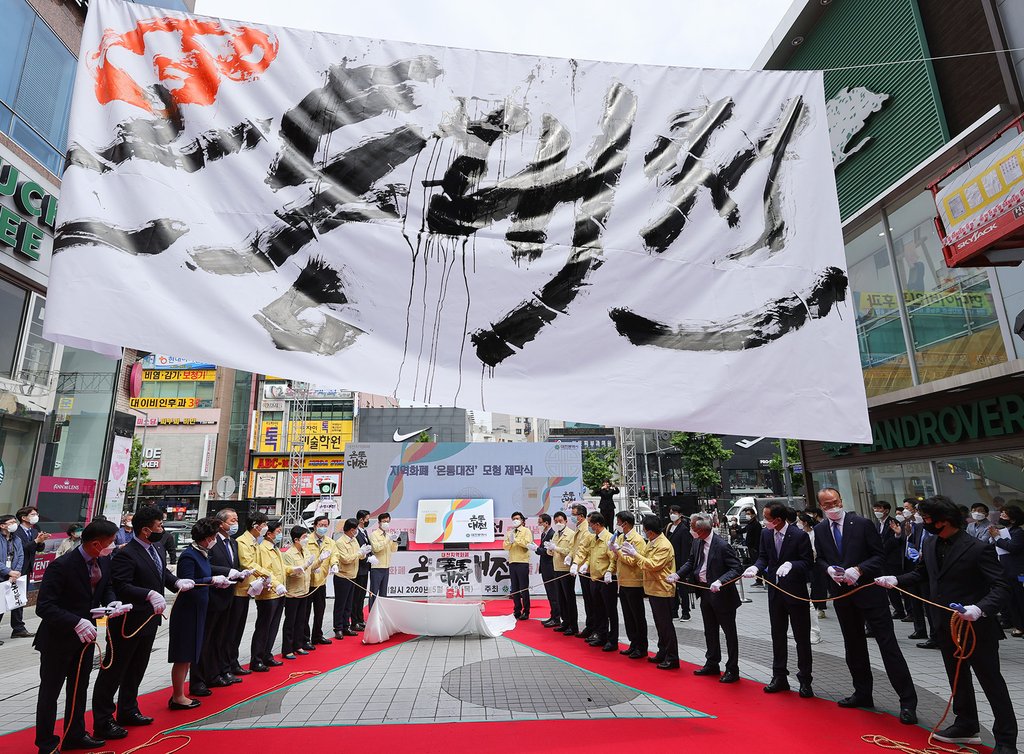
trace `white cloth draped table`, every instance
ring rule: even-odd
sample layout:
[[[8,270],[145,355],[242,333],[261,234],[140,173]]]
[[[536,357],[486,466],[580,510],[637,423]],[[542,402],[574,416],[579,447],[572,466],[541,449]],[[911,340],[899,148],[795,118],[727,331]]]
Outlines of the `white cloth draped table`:
[[[516,620],[513,615],[499,616],[483,616],[481,603],[428,603],[378,597],[375,601],[363,632],[363,643],[370,644],[384,642],[396,633],[425,636],[479,636],[495,639],[516,626]]]

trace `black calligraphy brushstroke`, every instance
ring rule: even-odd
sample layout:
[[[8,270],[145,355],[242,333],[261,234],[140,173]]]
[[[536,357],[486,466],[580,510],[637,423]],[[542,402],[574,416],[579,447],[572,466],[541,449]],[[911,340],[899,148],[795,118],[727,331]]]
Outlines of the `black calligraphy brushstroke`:
[[[283,295],[253,316],[268,333],[278,350],[295,351],[323,355],[333,355],[353,344],[364,331],[320,311],[321,305],[342,305],[348,303],[338,271],[320,258],[313,257],[307,263],[290,289]],[[312,321],[318,315],[320,321]]]
[[[181,146],[174,145],[181,133],[169,127],[167,121],[136,120],[116,126],[117,135],[110,145],[93,154],[77,144],[72,144],[68,151],[68,164],[101,173],[106,173],[130,160],[142,160],[189,173],[193,173],[224,157],[255,148],[265,138],[270,124],[269,120],[246,120],[230,128],[210,130]]]
[[[572,201],[578,196],[582,201],[576,218],[572,244],[573,249],[561,270],[527,300],[523,302],[488,329],[477,330],[471,337],[478,357],[485,365],[493,367],[515,353],[512,347],[520,349],[534,338],[573,302],[592,272],[603,264],[600,236],[613,205],[614,196],[625,160],[636,111],[637,100],[634,93],[621,84],[614,84],[607,94],[600,134],[588,155],[593,167],[576,172],[570,184],[556,183],[557,188],[564,191],[571,186],[575,191],[558,194],[555,188],[549,187],[558,201]]]
[[[131,255],[154,255],[164,252],[179,238],[189,231],[189,227],[181,221],[160,218],[152,220],[136,228],[123,228],[97,220],[81,220],[64,223],[58,228],[54,238],[53,253],[57,254],[77,246],[89,246],[93,245],[106,246]]]
[[[371,187],[399,165],[420,152],[427,143],[416,126],[402,126],[392,132],[367,141],[341,154],[322,170],[322,180],[309,201],[299,207],[275,213],[279,221],[275,226],[258,229],[239,247],[198,247],[192,253],[193,260],[207,272],[233,275],[246,274],[256,271],[270,271],[280,266],[319,235],[327,233],[349,222],[365,222],[398,219],[397,194],[405,190],[395,186],[371,193]]]
[[[299,185],[305,181],[319,179],[319,174],[313,159],[323,137],[344,126],[364,121],[389,111],[410,112],[418,107],[414,100],[412,82],[426,82],[441,76],[442,68],[433,57],[422,56],[398,61],[385,66],[364,66],[349,68],[347,60],[330,68],[324,86],[307,94],[297,106],[284,114],[280,135],[285,146],[272,164],[266,182],[274,189]]]
[[[764,346],[800,329],[810,321],[828,316],[837,302],[845,300],[848,284],[846,274],[837,267],[829,267],[822,271],[804,296],[794,294],[771,301],[760,309],[741,314],[721,322],[671,325],[656,321],[625,308],[614,308],[608,312],[618,332],[636,346],[650,345],[661,348],[685,351],[740,351]]]

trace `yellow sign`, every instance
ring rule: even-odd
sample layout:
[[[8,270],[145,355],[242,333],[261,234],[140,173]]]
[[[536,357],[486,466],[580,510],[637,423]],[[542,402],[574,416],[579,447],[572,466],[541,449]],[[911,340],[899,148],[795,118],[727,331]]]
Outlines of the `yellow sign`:
[[[61,396],[58,401],[58,412],[63,413],[69,413],[73,408],[75,400],[74,396]]]
[[[200,402],[200,398],[190,397],[184,398],[131,398],[129,402],[130,408],[147,409],[174,409],[197,408]]]
[[[303,456],[303,470],[335,470],[340,471],[344,470],[344,455],[336,456]],[[289,458],[285,456],[258,456],[253,459],[253,470],[263,471],[268,470],[287,470],[289,466]]]
[[[1009,210],[1003,203],[1011,194],[1018,197],[1024,182],[1024,139],[1019,136],[960,177],[955,178],[937,196],[948,236],[969,220],[982,218],[979,222],[987,222],[992,219],[992,213],[1001,214]]]
[[[304,422],[305,430],[304,452],[323,453],[343,453],[347,442],[353,440],[353,422],[349,420],[332,420],[330,421],[312,421]],[[261,423],[257,451],[263,453],[288,453],[291,448],[291,440],[297,439],[301,432],[299,423],[291,422],[289,426],[290,439],[283,438],[283,421],[265,421]]]
[[[156,369],[152,370],[143,370],[143,381],[215,381],[216,377],[216,370],[210,369],[178,370],[171,370]]]

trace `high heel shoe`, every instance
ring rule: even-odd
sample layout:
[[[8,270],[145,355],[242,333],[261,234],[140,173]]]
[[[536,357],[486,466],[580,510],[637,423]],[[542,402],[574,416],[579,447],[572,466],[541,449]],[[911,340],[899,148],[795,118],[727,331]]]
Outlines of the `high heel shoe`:
[[[284,659],[289,660],[296,660],[297,658],[295,654],[291,653],[287,653],[282,655]]]
[[[191,704],[188,705],[175,702],[172,696],[168,702],[168,709],[176,711],[183,710],[190,710],[198,707],[202,704],[198,699],[191,699]]]

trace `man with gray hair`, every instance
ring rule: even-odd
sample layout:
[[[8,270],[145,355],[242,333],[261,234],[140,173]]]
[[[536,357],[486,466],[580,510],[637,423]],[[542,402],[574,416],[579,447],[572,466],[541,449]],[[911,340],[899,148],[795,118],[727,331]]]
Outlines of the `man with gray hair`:
[[[701,611],[707,648],[705,665],[693,673],[699,676],[719,675],[721,659],[720,629],[725,634],[727,652],[726,671],[718,680],[723,683],[733,683],[739,680],[738,663],[738,637],[736,623],[736,611],[741,603],[735,580],[742,574],[742,564],[730,544],[715,534],[710,518],[703,514],[693,514],[689,520],[694,539],[688,559],[677,572],[666,577],[669,582],[685,581],[698,586],[696,592],[701,601]]]

